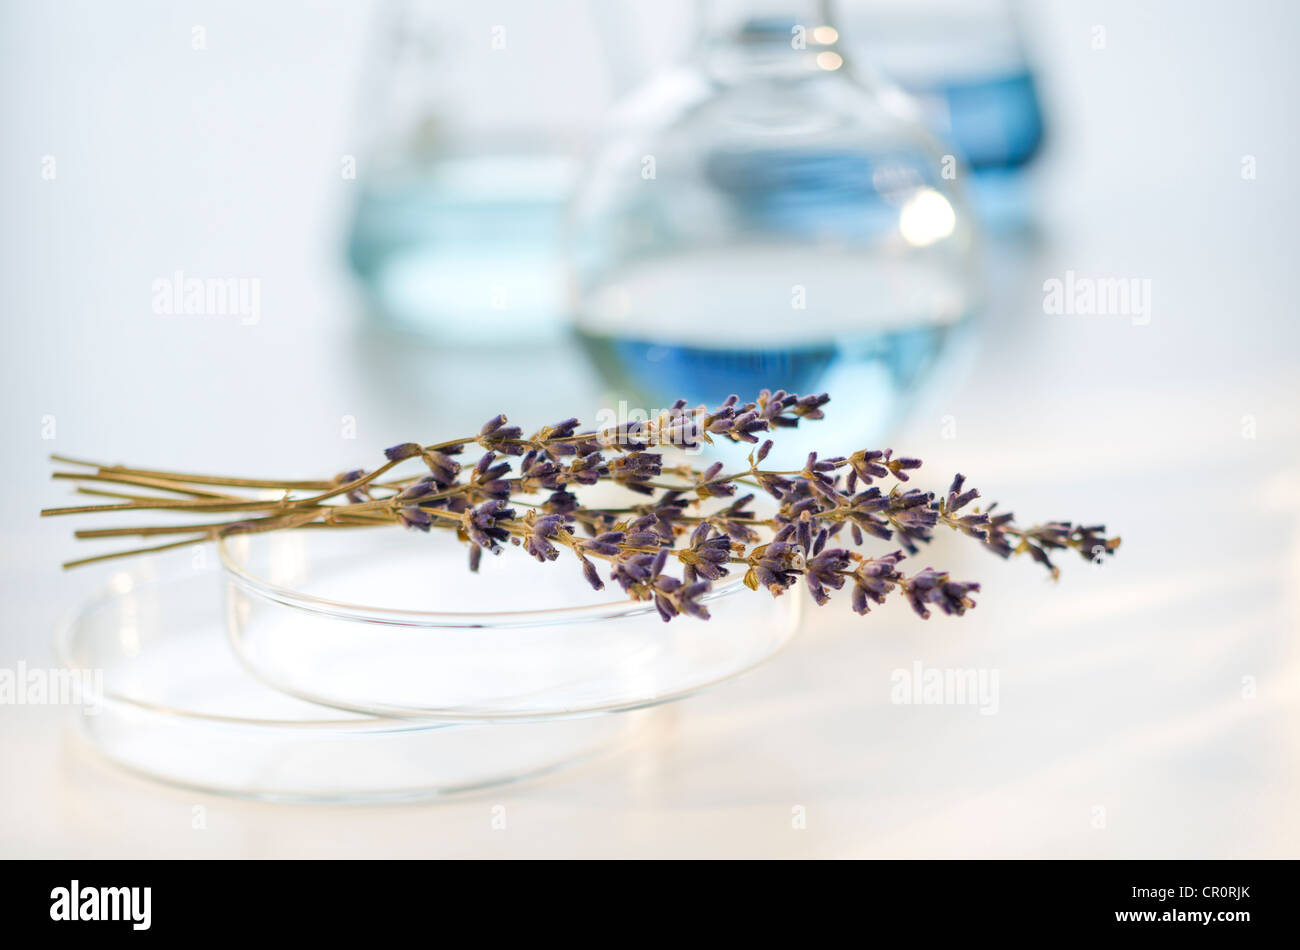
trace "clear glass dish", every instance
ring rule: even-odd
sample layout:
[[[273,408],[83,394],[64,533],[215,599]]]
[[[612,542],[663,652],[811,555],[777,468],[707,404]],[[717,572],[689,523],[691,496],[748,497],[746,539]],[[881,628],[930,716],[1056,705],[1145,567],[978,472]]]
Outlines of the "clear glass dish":
[[[464,546],[449,538],[383,528],[322,531],[304,530],[228,537],[219,546],[226,573],[227,620],[236,653],[259,678],[286,694],[348,711],[389,717],[465,721],[545,720],[646,707],[682,697],[746,671],[775,654],[796,632],[802,610],[799,595],[774,598],[747,590],[737,574],[718,583],[708,597],[711,621],[681,617],[664,624],[650,604],[623,599],[614,584],[602,592],[591,591],[575,562],[537,563],[517,548],[484,560],[478,574],[467,571]]]
[[[102,673],[102,694],[82,698],[84,728],[92,744],[117,763],[139,774],[183,787],[270,800],[343,802],[417,799],[472,790],[537,775],[580,760],[626,734],[635,725],[636,715],[500,725],[415,722],[339,712],[279,693],[252,677],[231,652],[225,624],[219,570],[196,568],[188,551],[146,559],[119,573],[58,632],[56,647],[66,667]]]

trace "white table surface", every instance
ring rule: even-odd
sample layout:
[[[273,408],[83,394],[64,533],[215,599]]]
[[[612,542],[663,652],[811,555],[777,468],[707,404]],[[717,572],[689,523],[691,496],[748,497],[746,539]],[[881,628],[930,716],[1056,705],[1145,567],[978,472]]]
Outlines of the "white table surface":
[[[1295,274],[1297,9],[1286,2],[1044,5],[1032,19],[1054,139],[1038,174],[1041,236],[1009,258],[968,372],[933,391],[897,441],[942,483],[955,468],[1026,517],[1103,520],[1125,538],[1120,554],[1102,570],[1070,558],[1056,586],[1027,563],[1004,563],[949,539],[934,545],[933,562],[985,583],[978,609],[963,619],[918,621],[898,604],[863,618],[828,606],[781,656],[746,677],[669,708],[639,740],[549,779],[437,804],[342,808],[263,804],[175,790],[124,774],[84,746],[63,707],[0,706],[0,856],[1027,856],[1137,857],[1296,856],[1300,656],[1300,383]],[[437,436],[445,418],[487,417],[519,393],[508,372],[487,392],[482,369],[451,356],[359,337],[355,297],[338,265],[338,235],[353,183],[337,179],[338,156],[352,152],[350,113],[366,10],[342,3],[259,22],[256,4],[142,5],[128,16],[95,4],[65,4],[60,26],[45,4],[6,5],[3,37],[4,381],[3,603],[0,665],[48,666],[51,627],[94,583],[56,566],[74,550],[67,523],[36,519],[36,509],[67,497],[47,480],[49,451],[202,470],[332,473],[393,442]],[[256,327],[151,314],[150,281],[174,271],[261,275],[264,317]],[[1152,280],[1153,320],[1043,315],[1041,283],[1065,272]],[[1001,710],[891,704],[891,672],[913,664],[999,670]],[[529,422],[546,422],[601,399],[579,359],[561,351],[528,407]],[[189,49],[189,25],[204,22],[212,38],[204,57]],[[356,442],[339,439],[341,416],[357,418]],[[43,155],[58,157],[58,179],[40,179]],[[1107,25],[1108,48],[1091,49],[1092,25]],[[514,354],[493,366],[536,365],[537,354]],[[1257,156],[1258,179],[1240,178],[1244,154]],[[57,439],[41,439],[44,416],[56,418]],[[192,828],[193,806],[205,807],[206,828]],[[506,806],[507,828],[491,827],[497,805]],[[939,420],[951,415],[957,438],[945,438]]]

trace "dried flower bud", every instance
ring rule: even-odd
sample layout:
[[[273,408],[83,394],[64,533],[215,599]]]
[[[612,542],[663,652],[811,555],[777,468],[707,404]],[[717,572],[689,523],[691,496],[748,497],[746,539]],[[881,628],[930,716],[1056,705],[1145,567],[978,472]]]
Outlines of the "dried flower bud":
[[[891,590],[903,580],[903,576],[897,569],[898,563],[905,558],[902,551],[896,551],[880,557],[863,559],[853,573],[854,585],[851,604],[854,611],[861,615],[867,614],[870,610],[868,603],[882,604]]]
[[[928,619],[930,615],[927,605],[936,606],[946,614],[960,616],[976,604],[968,595],[980,590],[979,583],[964,583],[951,581],[947,573],[938,572],[928,567],[919,573],[903,580],[902,585],[912,609],[923,619]]]
[[[390,447],[384,450],[385,456],[392,462],[399,462],[420,455],[423,451],[423,447],[417,443],[409,442]]]
[[[416,506],[407,506],[397,510],[396,514],[399,522],[406,527],[424,532],[429,532],[432,522],[432,518],[427,512]]]
[[[470,510],[465,521],[465,529],[472,541],[492,553],[500,554],[502,544],[510,539],[510,532],[502,523],[514,519],[516,512],[497,499],[492,499]]]
[[[499,414],[483,425],[476,440],[483,448],[493,450],[504,455],[522,455],[526,447],[519,441],[523,433],[519,426],[507,426],[507,417],[503,414]]]

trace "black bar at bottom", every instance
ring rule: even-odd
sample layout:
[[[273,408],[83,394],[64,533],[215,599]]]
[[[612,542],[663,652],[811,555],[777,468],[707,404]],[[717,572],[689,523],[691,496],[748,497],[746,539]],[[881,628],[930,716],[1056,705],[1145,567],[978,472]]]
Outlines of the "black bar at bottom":
[[[604,933],[603,943],[640,933],[689,934],[688,918],[702,918],[721,935],[783,919],[812,936],[831,924],[850,925],[863,941],[909,932],[926,940],[947,936],[1072,935],[1229,940],[1295,930],[1295,862],[1237,861],[1092,861],[820,862],[820,866],[751,862],[621,862],[597,868],[578,861],[542,871],[531,862],[334,862],[36,861],[7,863],[11,883],[0,891],[0,913],[6,937],[29,933],[91,937],[116,932],[116,936],[258,935],[268,928],[297,938],[339,938],[343,928],[373,928],[371,946],[393,942],[380,936],[389,926],[415,930],[435,944],[479,934],[495,940],[512,924],[538,940]]]

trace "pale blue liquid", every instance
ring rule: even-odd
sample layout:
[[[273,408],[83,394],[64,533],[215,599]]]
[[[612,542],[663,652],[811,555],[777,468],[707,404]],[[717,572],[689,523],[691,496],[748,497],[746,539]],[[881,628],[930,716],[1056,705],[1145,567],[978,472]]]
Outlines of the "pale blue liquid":
[[[719,346],[682,345],[579,333],[583,345],[619,396],[651,411],[671,405],[679,397],[691,404],[715,405],[733,392],[748,401],[765,388],[780,388],[802,394],[826,391],[833,395],[826,420],[815,427],[823,446],[860,448],[874,440],[887,438],[907,409],[956,328],[947,326],[921,326],[910,329],[866,334],[827,343],[754,349]],[[792,459],[809,448],[788,432],[779,440],[786,449],[793,445]]]
[[[967,193],[977,218],[987,227],[996,230],[1022,225],[1030,215],[1030,199],[1025,187],[1024,171],[1043,146],[1045,124],[1033,76],[1025,69],[1013,73],[975,78],[968,81],[938,85],[913,85],[909,90],[931,106],[932,128],[941,140],[951,145],[968,167]]]
[[[956,148],[973,172],[1006,171],[1021,168],[1032,160],[1044,138],[1044,123],[1034,82],[1030,73],[1022,71],[1015,74],[985,77],[970,81],[916,90],[924,97],[931,97],[941,101],[948,121],[935,131]]]
[[[434,169],[366,184],[356,206],[347,248],[348,259],[375,313],[393,324],[445,342],[464,344],[524,343],[557,334],[562,314],[564,281],[560,244],[563,209],[569,184],[560,180],[565,170],[552,159],[489,159],[480,167],[466,160],[453,175]]]

